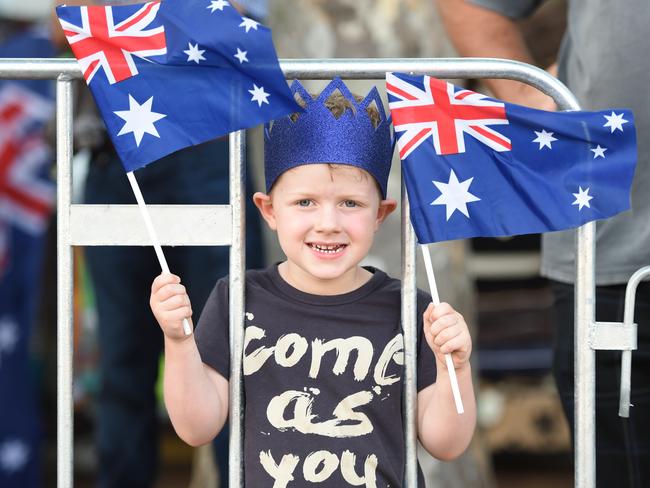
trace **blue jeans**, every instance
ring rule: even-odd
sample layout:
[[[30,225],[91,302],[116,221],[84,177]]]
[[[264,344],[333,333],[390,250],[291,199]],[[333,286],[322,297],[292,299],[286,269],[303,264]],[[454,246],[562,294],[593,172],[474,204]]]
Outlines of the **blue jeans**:
[[[158,467],[158,431],[154,387],[156,383],[163,336],[148,306],[151,282],[161,271],[152,247],[87,247],[85,251],[95,290],[99,329],[101,387],[97,408],[97,434],[99,461],[98,486],[103,487],[150,487],[154,484]],[[228,140],[220,140],[181,151],[134,172],[147,204],[215,204],[228,202]],[[172,273],[179,275],[186,286],[193,305],[195,323],[208,296],[217,280],[228,273],[228,247],[175,247],[163,249]],[[85,189],[85,203],[136,203],[121,165],[112,151],[95,156],[90,168]],[[249,204],[247,219],[247,262],[251,268],[263,266],[258,212]],[[217,442],[217,446],[227,446],[227,429]],[[219,467],[227,476],[227,465]]]
[[[598,488],[623,487],[638,488],[650,486],[650,282],[644,282],[638,288],[635,306],[635,320],[638,324],[638,350],[632,352],[632,384],[630,418],[618,417],[621,351],[596,351],[596,479]],[[574,325],[574,286],[553,282],[553,288],[555,293],[557,317],[554,374],[564,409],[573,434],[574,428],[574,364],[573,359]],[[624,285],[596,287],[596,321],[621,321],[623,317],[625,289]]]

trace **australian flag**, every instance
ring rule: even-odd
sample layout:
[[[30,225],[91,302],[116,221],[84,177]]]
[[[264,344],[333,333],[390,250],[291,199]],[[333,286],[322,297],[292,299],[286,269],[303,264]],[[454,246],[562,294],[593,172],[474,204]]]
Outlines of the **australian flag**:
[[[626,109],[612,109],[600,112],[548,112],[502,102],[428,76],[413,76],[397,73],[387,73],[387,92],[411,209],[411,220],[420,244],[477,236],[492,237],[562,230],[580,226],[590,221],[607,218],[629,209],[631,187],[637,156],[635,128],[632,113]]]
[[[269,29],[251,19],[241,16],[227,0],[166,0],[125,6],[107,6],[57,7],[57,13],[64,32],[88,83],[114,145],[127,171],[132,171],[179,149],[204,142],[233,131],[251,127],[300,109],[293,99],[279,66]]]
[[[0,84],[0,486],[4,488],[28,488],[42,486],[40,450],[41,431],[39,410],[30,352],[31,332],[37,305],[45,233],[51,214],[55,196],[55,189],[50,177],[52,158],[51,152],[45,141],[44,126],[52,117],[54,108],[51,98],[51,83],[43,80],[16,81],[2,80]],[[55,53],[45,31],[39,28],[23,29],[4,39],[0,46],[0,57],[52,57]]]

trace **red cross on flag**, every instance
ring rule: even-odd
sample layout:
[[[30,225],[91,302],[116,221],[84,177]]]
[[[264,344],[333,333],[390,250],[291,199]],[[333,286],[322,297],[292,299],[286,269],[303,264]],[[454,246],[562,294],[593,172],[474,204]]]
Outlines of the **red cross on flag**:
[[[423,89],[388,73],[387,78],[387,92],[398,100],[389,103],[395,132],[402,133],[397,140],[401,160],[432,136],[435,150],[438,155],[465,153],[465,134],[472,136],[496,151],[509,151],[513,148],[509,139],[488,126],[508,124],[504,103],[492,100],[481,94],[466,90],[454,91],[454,85],[428,76],[424,76]]]

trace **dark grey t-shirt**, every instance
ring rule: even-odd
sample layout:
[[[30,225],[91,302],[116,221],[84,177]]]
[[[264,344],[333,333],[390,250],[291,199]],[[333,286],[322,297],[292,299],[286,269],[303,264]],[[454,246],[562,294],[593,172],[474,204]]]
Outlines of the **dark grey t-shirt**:
[[[623,284],[637,269],[650,263],[650,184],[650,97],[647,93],[650,76],[648,56],[650,42],[646,33],[650,22],[650,5],[647,0],[629,0],[622,2],[607,0],[569,0],[567,27],[558,61],[559,77],[575,95],[584,110],[601,110],[620,107],[633,109],[637,132],[638,158],[632,189],[632,209],[607,220],[596,222],[596,281],[598,285]],[[572,282],[575,276],[574,245],[575,230],[544,234],[543,239],[542,275],[564,282]],[[521,18],[535,9],[544,0],[470,0],[512,18]]]
[[[404,428],[402,417],[403,340],[400,322],[400,282],[375,269],[367,268],[374,274],[368,282],[353,292],[332,296],[311,295],[295,289],[282,279],[275,265],[263,270],[247,271],[246,276],[246,323],[244,350],[245,425],[244,432],[244,459],[246,487],[273,487],[275,479],[289,480],[287,487],[402,486],[404,463]],[[216,285],[204,308],[196,332],[196,341],[203,361],[225,377],[229,378],[228,279],[222,279]],[[422,314],[430,300],[426,294],[418,292],[418,391],[433,383],[436,375],[435,358],[422,335]]]

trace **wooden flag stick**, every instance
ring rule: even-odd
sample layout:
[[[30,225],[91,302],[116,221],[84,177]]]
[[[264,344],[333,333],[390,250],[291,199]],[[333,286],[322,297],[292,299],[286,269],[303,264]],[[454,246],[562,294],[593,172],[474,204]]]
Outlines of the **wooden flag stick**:
[[[428,245],[424,244],[420,245],[424,262],[431,296],[434,305],[437,306],[440,302],[440,301],[432,265],[431,258]],[[457,378],[451,354],[447,353],[445,356],[446,364],[449,374],[451,386],[456,408],[458,414],[464,413],[464,408],[461,397]]]
[[[170,270],[162,249],[158,236],[152,223],[151,218],[145,203],[140,189],[133,172],[127,172],[127,176],[136,199],[139,209],[144,220],[147,231],[151,240],[161,268],[164,273],[170,273]],[[193,332],[187,318],[183,318],[183,330],[185,335],[189,335]]]

